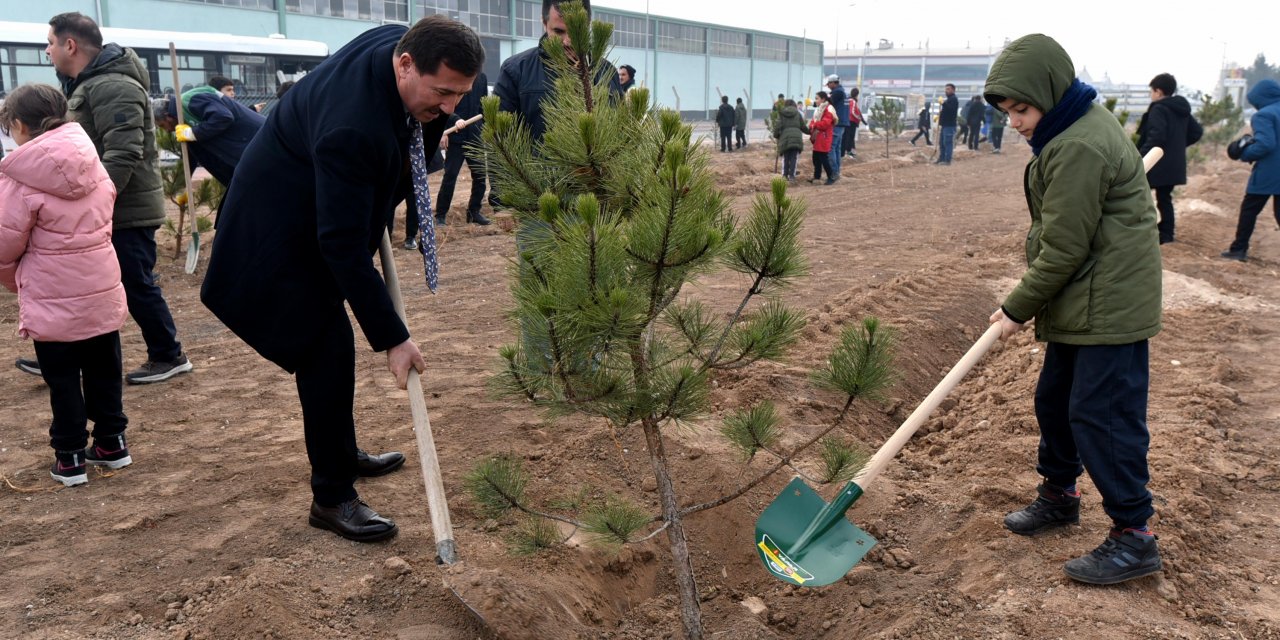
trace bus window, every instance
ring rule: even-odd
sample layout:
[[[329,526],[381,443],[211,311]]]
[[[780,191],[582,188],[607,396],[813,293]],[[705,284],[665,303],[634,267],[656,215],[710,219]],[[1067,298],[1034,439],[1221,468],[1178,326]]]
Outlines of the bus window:
[[[208,77],[215,75],[219,72],[216,62],[216,56],[211,54],[183,54],[178,54],[179,93],[207,84]],[[167,93],[173,84],[170,55],[166,52],[156,54],[156,68],[160,85],[161,93]],[[157,88],[153,86],[153,91]]]
[[[276,84],[274,80],[273,60],[263,55],[228,54],[224,58],[223,74],[235,82],[238,99],[243,92],[246,96],[263,97],[274,95]]]
[[[47,61],[42,49],[33,47],[7,46],[0,48],[0,96],[24,83],[33,82],[57,85],[58,81],[51,63]]]

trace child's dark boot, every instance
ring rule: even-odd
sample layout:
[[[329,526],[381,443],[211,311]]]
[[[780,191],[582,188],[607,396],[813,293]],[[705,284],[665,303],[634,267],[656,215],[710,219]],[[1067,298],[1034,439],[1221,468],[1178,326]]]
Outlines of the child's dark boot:
[[[1004,522],[1006,528],[1016,534],[1030,536],[1055,527],[1078,523],[1080,501],[1079,492],[1069,493],[1062,488],[1045,482],[1037,486],[1038,497],[1034,502],[1025,508],[1007,515]]]
[[[1162,570],[1162,562],[1157,545],[1157,537],[1147,530],[1123,529],[1112,529],[1104,543],[1088,554],[1067,562],[1064,566],[1065,573],[1072,579],[1089,584],[1110,585],[1157,573]]]

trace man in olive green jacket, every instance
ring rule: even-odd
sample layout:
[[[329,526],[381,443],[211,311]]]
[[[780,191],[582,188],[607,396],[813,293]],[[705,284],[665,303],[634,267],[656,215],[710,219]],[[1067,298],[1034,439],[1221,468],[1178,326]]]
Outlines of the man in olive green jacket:
[[[152,273],[156,260],[155,232],[165,219],[165,213],[147,71],[135,53],[114,43],[103,44],[100,30],[93,20],[79,13],[64,13],[51,18],[47,50],[68,98],[69,111],[93,141],[101,159],[116,188],[112,240],[119,261],[130,314],[138,324],[147,347],[148,359],[143,366],[125,375],[127,383],[140,384],[159,382],[193,369],[177,340],[173,318]]]
[[[1109,535],[1098,549],[1065,564],[1064,571],[1075,580],[1097,584],[1113,584],[1159,572],[1162,567],[1155,537],[1145,525],[1153,512],[1147,461],[1149,438],[1146,420],[1149,375],[1148,340],[1161,329],[1161,268],[1155,212],[1139,154],[1114,117],[1094,101],[1097,92],[1075,78],[1073,61],[1057,42],[1038,33],[1018,39],[1005,48],[992,67],[984,91],[987,102],[1010,115],[1010,126],[1029,139],[1034,156],[1026,168],[1024,187],[1032,222],[1026,241],[1027,271],[990,320],[1002,326],[1002,338],[1014,334],[1034,317],[1036,338],[1049,343],[1034,399],[1041,435],[1037,471],[1045,478],[1035,503],[1006,517],[1005,526],[1014,533],[1032,535],[1056,526],[1079,522],[1080,499],[1075,480],[1087,469],[1114,524]]]

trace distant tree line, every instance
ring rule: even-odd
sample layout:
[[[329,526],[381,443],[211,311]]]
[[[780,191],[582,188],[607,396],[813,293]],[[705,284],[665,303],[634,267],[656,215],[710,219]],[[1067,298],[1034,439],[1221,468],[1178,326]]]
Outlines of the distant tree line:
[[[1268,63],[1264,54],[1259,52],[1252,66],[1244,69],[1244,76],[1248,86],[1252,87],[1262,80],[1269,78],[1280,81],[1280,66],[1272,65]]]

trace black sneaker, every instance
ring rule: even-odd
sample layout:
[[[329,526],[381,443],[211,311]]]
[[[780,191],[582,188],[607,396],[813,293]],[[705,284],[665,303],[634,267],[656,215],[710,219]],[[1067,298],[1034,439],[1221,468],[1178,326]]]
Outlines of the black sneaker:
[[[1138,533],[1131,529],[1118,530],[1112,529],[1105,541],[1090,553],[1065,563],[1064,572],[1072,579],[1089,584],[1110,585],[1157,573],[1162,570],[1162,562],[1157,545],[1157,535]]]
[[[15,366],[20,370],[26,373],[37,376],[42,376],[42,372],[39,364],[37,360],[30,359],[18,358],[15,362]]]
[[[139,368],[128,373],[125,377],[128,384],[145,384],[161,382],[180,374],[192,371],[193,367],[185,354],[180,354],[177,359],[167,362],[159,362],[148,360]]]
[[[1219,255],[1223,258],[1243,262],[1247,262],[1247,251],[1243,250],[1229,250],[1225,251]]]
[[[124,434],[111,436],[101,439],[95,437],[94,445],[86,449],[84,453],[84,459],[88,464],[96,466],[105,466],[110,469],[119,469],[131,464],[132,460],[127,447]]]
[[[1004,521],[1005,528],[1016,534],[1030,536],[1051,528],[1079,523],[1080,496],[1071,496],[1058,487],[1045,483],[1037,486],[1038,497],[1033,503],[1021,510],[1008,514]]]
[[[88,480],[86,470],[85,457],[83,451],[55,451],[55,461],[50,470],[51,478],[69,487],[87,484]]]
[[[405,240],[403,244],[403,248],[407,250],[412,250],[417,249],[418,245],[416,239],[410,238]]]
[[[446,226],[447,224],[446,220],[446,216],[442,214],[437,214],[439,215],[435,215],[435,226]]]
[[[484,226],[490,225],[491,221],[480,212],[478,211],[467,213],[467,222],[473,224]]]

